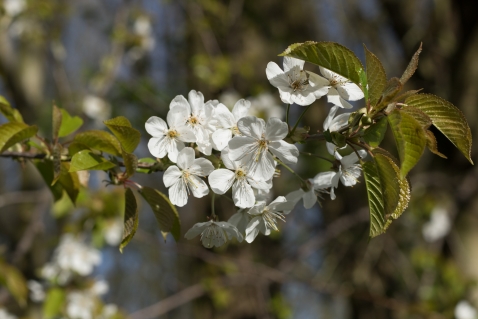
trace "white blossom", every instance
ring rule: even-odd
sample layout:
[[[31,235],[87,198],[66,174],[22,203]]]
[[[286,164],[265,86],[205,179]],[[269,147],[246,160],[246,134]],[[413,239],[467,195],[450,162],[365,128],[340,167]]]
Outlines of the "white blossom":
[[[447,235],[451,228],[451,221],[448,212],[445,208],[441,207],[435,207],[432,211],[429,221],[423,225],[422,232],[424,239],[428,242],[433,242],[439,240]]]
[[[346,78],[340,75],[325,68],[320,67],[320,71],[324,77],[328,80],[329,84],[329,90],[327,96],[328,102],[332,103],[337,106],[349,109],[353,107],[348,101],[354,101],[362,99],[364,95],[360,87]]]
[[[185,147],[184,142],[196,142],[196,137],[192,129],[186,126],[184,122],[184,115],[188,112],[186,108],[182,106],[178,106],[167,113],[167,123],[161,118],[154,116],[149,118],[145,124],[145,128],[148,133],[153,136],[148,143],[148,148],[151,154],[156,157],[161,158],[167,155],[171,161],[176,162],[178,153]]]
[[[35,302],[40,302],[44,300],[45,298],[45,292],[43,287],[38,281],[34,280],[28,280],[27,284],[28,288],[30,291],[30,299]]]
[[[117,218],[106,221],[106,224],[103,230],[104,234],[104,238],[107,244],[114,246],[118,245],[121,242],[123,234],[123,224],[124,224],[122,220],[118,218]]]
[[[84,113],[89,117],[99,123],[110,118],[111,114],[111,106],[108,102],[101,98],[97,96],[93,95],[86,95],[83,100],[82,107]]]
[[[217,247],[221,246],[229,240],[235,238],[241,243],[243,239],[242,235],[235,226],[227,222],[216,222],[211,220],[211,221],[196,224],[185,234],[185,238],[189,240],[199,235],[201,235],[200,239],[204,247],[208,248]]]
[[[286,202],[280,205],[280,207],[284,214],[290,213],[298,202],[302,199],[303,203],[305,209],[309,209],[313,207],[317,201],[317,196],[314,188],[312,184],[313,180],[308,180],[309,188],[306,192],[301,188],[295,191],[289,193],[285,196]]]
[[[310,104],[327,93],[329,88],[329,81],[314,73],[303,70],[304,61],[290,57],[284,57],[283,62],[283,70],[274,62],[269,62],[266,69],[266,75],[271,84],[279,89],[280,97],[283,102],[289,104],[296,103],[296,104],[305,106]]]
[[[348,120],[351,113],[345,113],[335,116],[336,113],[339,108],[339,106],[334,105],[330,110],[328,115],[324,122],[323,127],[324,131],[337,132],[344,128],[348,125]],[[327,149],[331,155],[334,155],[338,147],[332,143],[326,142]]]
[[[191,90],[188,95],[188,101],[181,95],[176,96],[172,101],[170,105],[170,111],[178,107],[181,115],[177,115],[182,119],[179,123],[186,125],[192,129],[196,138],[196,142],[200,151],[206,155],[211,155],[212,147],[211,134],[216,130],[216,120],[214,117],[214,105],[212,101],[205,103],[203,94],[194,90]]]
[[[461,300],[455,307],[454,312],[455,318],[458,319],[477,319],[478,315],[476,308],[472,306],[469,302],[465,300]]]
[[[250,173],[249,168],[243,165],[239,162],[230,160],[228,150],[223,150],[221,157],[227,169],[218,169],[213,171],[208,178],[211,189],[217,194],[224,194],[232,187],[232,196],[235,205],[241,208],[246,208],[254,206],[255,198],[253,188],[267,190],[272,187],[272,182],[268,181],[256,180]]]
[[[281,204],[286,203],[286,197],[280,196],[268,205],[266,205],[266,202],[259,202],[250,209],[248,213],[253,216],[246,228],[246,240],[249,244],[256,238],[259,232],[267,236],[269,235],[272,229],[278,231],[277,224],[276,226],[277,220],[285,221],[284,215],[281,212]]]
[[[336,171],[323,172],[318,174],[312,179],[312,183],[315,190],[320,191],[330,187],[330,196],[333,201],[336,197],[334,189],[338,187],[339,180],[345,186],[353,186],[357,183],[361,173],[361,168],[360,164],[355,164],[359,159],[355,152],[343,157],[336,151],[335,157],[340,163]],[[365,158],[367,154],[365,150],[359,150],[358,153],[361,159]]]
[[[95,318],[94,316],[96,305],[96,301],[98,297],[104,294],[108,291],[108,284],[103,280],[99,280],[94,283],[89,289],[79,291],[79,290],[72,291],[68,293],[67,297],[67,301],[66,312],[70,319],[91,319]]]
[[[251,174],[259,180],[267,180],[271,179],[274,173],[276,163],[272,155],[273,154],[279,158],[279,160],[287,164],[296,163],[298,158],[299,152],[296,146],[288,143],[282,140],[288,135],[288,127],[286,123],[276,118],[270,118],[266,125],[264,120],[252,116],[248,116],[238,120],[238,128],[243,136],[236,136],[229,142],[230,156],[231,160],[236,161],[242,161],[246,167],[248,167]]]
[[[187,203],[189,191],[191,191],[194,197],[200,198],[208,194],[209,190],[206,184],[199,176],[204,177],[210,174],[215,169],[209,160],[202,158],[195,159],[195,153],[193,149],[189,147],[186,147],[179,152],[177,159],[177,166],[175,165],[168,167],[163,176],[163,181],[168,190],[170,199],[172,204],[182,207]]]
[[[224,104],[218,103],[215,107],[215,115],[217,126],[216,130],[212,134],[212,139],[214,148],[220,151],[227,147],[229,141],[236,135],[240,135],[237,125],[238,120],[246,116],[249,110],[251,104],[248,100],[240,99],[235,104],[231,112]]]
[[[251,107],[250,111],[254,116],[265,119],[268,119],[272,117],[280,118],[284,118],[285,111],[284,107],[279,104],[275,96],[268,92],[265,92],[250,98],[249,99],[251,103]]]
[[[246,229],[252,217],[250,214],[248,214],[249,209],[239,209],[238,211],[229,218],[228,223],[229,223],[235,226],[241,234],[245,234]]]
[[[3,0],[3,7],[7,16],[13,17],[16,16],[21,13],[26,9],[27,5],[27,4],[26,0]]]
[[[0,308],[0,319],[17,319],[17,317],[9,313],[7,310]]]

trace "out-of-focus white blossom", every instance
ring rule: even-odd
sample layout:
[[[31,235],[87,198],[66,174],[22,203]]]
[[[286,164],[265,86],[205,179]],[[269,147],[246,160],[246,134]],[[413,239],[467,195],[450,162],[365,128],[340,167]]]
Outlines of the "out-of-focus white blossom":
[[[118,306],[114,304],[106,304],[108,305],[104,305],[101,313],[98,319],[109,319],[118,313]]]
[[[185,235],[185,239],[191,239],[201,234],[201,241],[204,247],[209,248],[222,246],[224,244],[229,240],[235,238],[242,243],[243,237],[235,226],[227,222],[216,222],[211,220],[207,222],[195,224]]]
[[[3,7],[7,16],[13,17],[16,16],[22,12],[26,9],[27,4],[26,0],[3,0]]]
[[[111,105],[103,99],[99,97],[92,95],[86,95],[83,99],[82,108],[84,113],[89,117],[97,122],[102,122],[110,118],[111,114]]]
[[[44,300],[45,298],[45,292],[42,285],[37,281],[33,280],[28,280],[27,284],[28,288],[30,291],[30,299],[35,302],[40,302]]]
[[[469,302],[465,300],[461,300],[455,307],[454,314],[456,319],[476,319],[478,318],[478,314],[476,308],[472,306]]]
[[[0,319],[17,319],[17,317],[9,313],[7,310],[0,308]]]
[[[258,95],[254,97],[248,99],[251,103],[250,113],[255,116],[266,120],[272,117],[283,119],[285,115],[285,109],[283,106],[279,105],[277,100],[271,93],[266,92]]]
[[[451,221],[447,210],[440,206],[436,206],[432,211],[429,221],[423,225],[422,232],[424,239],[428,242],[433,242],[438,240],[446,236],[449,232],[451,228]]]
[[[99,280],[94,283],[89,289],[78,291],[71,291],[67,296],[67,302],[66,311],[69,318],[74,319],[92,319],[97,317],[94,316],[98,301],[98,297],[104,294],[108,291],[108,286],[107,282],[103,280]]]
[[[118,218],[107,221],[103,231],[104,231],[104,236],[106,243],[112,246],[116,246],[117,245],[121,242],[123,234],[123,222]]]

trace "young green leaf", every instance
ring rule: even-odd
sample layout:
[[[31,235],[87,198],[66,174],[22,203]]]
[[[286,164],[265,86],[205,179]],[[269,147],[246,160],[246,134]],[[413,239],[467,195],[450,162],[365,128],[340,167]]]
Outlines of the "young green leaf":
[[[63,137],[67,136],[71,134],[77,130],[83,125],[83,121],[80,117],[76,116],[72,117],[65,109],[61,109],[62,118],[62,122],[59,131],[58,135],[59,137]]]
[[[426,144],[426,138],[425,131],[418,121],[416,120],[410,115],[405,112],[402,112],[398,110],[393,110],[387,117],[390,126],[394,136],[400,159],[401,165],[401,176],[403,179],[416,164],[422,155]]]
[[[62,148],[61,144],[56,143],[53,147],[52,152],[52,158],[54,175],[52,183],[52,185],[56,183],[60,176],[61,168],[61,156]]]
[[[115,164],[107,160],[103,157],[92,152],[88,150],[84,150],[77,153],[72,157],[69,172],[74,172],[82,170],[107,170],[116,166]]]
[[[76,172],[69,172],[70,168],[70,163],[66,162],[61,162],[61,172],[59,176],[58,183],[62,186],[64,191],[65,191],[72,202],[75,205],[78,195],[80,191],[80,183],[78,175]]]
[[[386,117],[382,117],[380,120],[373,124],[364,131],[363,140],[369,145],[374,148],[379,146],[383,139],[385,135],[387,128],[387,121]]]
[[[438,148],[436,139],[434,134],[429,130],[426,131],[427,142],[427,146],[430,151],[435,154],[441,157],[446,159],[447,158],[445,155],[438,151]]]
[[[125,204],[124,223],[123,238],[120,245],[119,249],[122,254],[124,248],[131,240],[134,236],[136,232],[138,226],[139,220],[139,213],[137,203],[135,196],[133,192],[130,188],[126,188],[125,195]]]
[[[410,106],[404,106],[400,108],[400,111],[403,113],[401,114],[406,113],[410,115],[419,123],[422,128],[426,130],[432,125],[432,121],[429,116],[417,108]]]
[[[384,89],[387,84],[387,79],[385,71],[383,66],[379,59],[371,52],[364,46],[365,53],[366,59],[366,70],[368,87],[369,95],[370,105],[375,106],[379,100]]]
[[[136,170],[138,166],[138,160],[136,156],[134,154],[123,152],[123,158],[127,176],[130,177],[135,174]]]
[[[62,113],[59,108],[55,105],[53,105],[52,116],[52,123],[53,139],[54,143],[57,143],[59,135],[60,128],[62,124]]]
[[[103,122],[113,133],[119,141],[126,152],[131,153],[135,150],[140,141],[140,132],[132,127],[131,124],[127,118],[123,116],[117,117]]]
[[[155,189],[148,187],[143,187],[139,192],[148,203],[151,207],[154,213],[159,225],[161,231],[166,232],[171,232],[176,241],[178,241],[180,237],[180,221],[178,213],[174,205],[173,206],[167,196]]]
[[[288,56],[300,59],[326,68],[345,77],[360,86],[361,85],[360,76],[360,71],[363,70],[363,65],[356,55],[349,49],[337,43],[331,42],[317,42],[309,41],[304,43],[298,43],[290,45],[280,56]]]
[[[381,183],[380,177],[375,161],[366,161],[368,162],[361,161],[365,182],[368,197],[368,201],[370,210],[370,227],[369,236],[373,238],[383,233],[385,229],[386,219],[384,209],[384,202]]]
[[[54,178],[53,162],[48,160],[35,160],[34,164],[40,173],[52,193],[55,203],[62,198],[63,194],[63,188],[61,183],[52,183]]]
[[[86,146],[91,149],[97,150],[111,154],[115,156],[122,156],[122,151],[121,146],[119,142],[116,137],[105,131],[97,130],[90,130],[78,134],[75,136],[74,141]]]
[[[0,260],[0,283],[7,288],[10,293],[21,306],[25,306],[28,295],[28,290],[27,286],[26,281],[22,273],[15,268]]]
[[[415,72],[418,66],[419,56],[422,50],[422,43],[420,43],[420,46],[413,56],[406,69],[400,79],[400,81],[402,85],[406,83],[412,76]]]
[[[29,126],[27,124],[16,122],[11,122],[1,125],[0,126],[0,153],[5,151],[10,147],[26,139],[33,137],[37,133],[38,129],[37,125]]]
[[[390,103],[394,101],[394,99],[401,90],[402,89],[402,85],[399,79],[394,77],[387,82],[387,83],[380,97],[378,104],[374,107],[372,109],[370,113],[371,115],[372,116],[376,114],[386,108],[389,104]]]
[[[5,116],[7,120],[11,122],[15,122],[24,123],[22,116],[18,110],[11,107],[10,103],[2,96],[0,96],[0,113],[1,113]]]
[[[64,290],[60,288],[54,287],[49,289],[44,302],[43,307],[43,318],[50,319],[57,318],[61,310],[65,303],[66,295]]]
[[[407,105],[415,107],[427,115],[431,120],[434,126],[444,134],[462,153],[472,165],[471,153],[472,139],[471,131],[463,114],[460,110],[451,103],[441,98],[431,94],[417,94],[407,98],[405,102]]]

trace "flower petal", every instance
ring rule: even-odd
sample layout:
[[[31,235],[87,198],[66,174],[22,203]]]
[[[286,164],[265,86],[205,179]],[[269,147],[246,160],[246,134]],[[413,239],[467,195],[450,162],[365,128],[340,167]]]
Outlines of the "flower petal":
[[[266,75],[268,79],[272,85],[278,88],[281,87],[288,87],[289,85],[289,80],[287,76],[280,68],[275,62],[269,62],[266,68]]]
[[[188,99],[191,107],[191,113],[195,115],[198,115],[204,112],[204,97],[202,93],[194,90],[191,90],[188,95]]]
[[[203,197],[209,193],[209,189],[207,185],[203,180],[198,177],[194,175],[189,176],[190,180],[188,180],[188,186],[194,197],[199,198]]]
[[[215,111],[215,117],[217,120],[217,127],[222,128],[230,128],[234,126],[236,121],[235,122],[234,116],[224,104],[220,103],[216,106]]]
[[[229,158],[234,161],[241,159],[250,154],[257,148],[256,141],[254,138],[243,136],[235,136],[230,140],[228,144],[229,148]]]
[[[256,139],[261,139],[265,126],[265,121],[262,119],[258,118],[254,116],[247,116],[242,118],[238,121],[237,126],[240,132],[245,136],[252,137]]]
[[[360,87],[354,83],[350,82],[348,82],[337,86],[337,90],[342,98],[349,101],[355,101],[364,98],[364,94]]]
[[[218,150],[221,151],[228,146],[229,141],[232,139],[232,131],[229,129],[218,129],[211,135],[214,147]]]
[[[312,189],[304,193],[303,198],[304,203],[304,208],[309,209],[313,207],[317,201],[317,197],[316,196],[313,187]]]
[[[299,151],[295,145],[291,144],[288,143],[282,140],[278,141],[274,141],[269,143],[269,148],[272,153],[277,156],[280,160],[286,164],[295,163],[297,163],[299,154]]]
[[[192,143],[196,142],[196,135],[195,135],[193,130],[190,128],[186,126],[178,126],[180,127],[176,127],[175,129],[178,134],[178,135],[177,139],[184,142]]]
[[[259,232],[260,228],[260,224],[262,220],[263,219],[259,216],[255,217],[249,222],[249,223],[246,228],[246,241],[249,243],[253,242],[254,240],[257,236]]]
[[[357,162],[359,159],[355,151],[352,153],[343,157],[340,161],[343,167],[346,168]],[[363,159],[367,156],[367,152],[364,150],[359,150],[357,153],[359,154],[361,159]]]
[[[324,131],[328,130],[332,122],[339,107],[339,106],[334,105],[329,111],[328,115],[325,120],[323,124],[323,127]]]
[[[229,155],[230,149],[229,151],[229,147],[227,147],[221,151],[221,160],[222,160],[225,167],[231,170],[236,170],[237,166],[234,161],[232,161]]]
[[[313,92],[301,91],[297,91],[291,94],[291,96],[292,102],[302,106],[307,106],[313,103],[316,99],[316,98]]]
[[[214,222],[210,221],[207,221],[209,222],[197,223],[192,227],[192,228],[187,231],[184,237],[189,240],[201,234],[204,230],[206,228],[212,224]]]
[[[189,168],[189,172],[194,175],[201,176],[207,176],[212,172],[214,171],[214,167],[210,161],[204,158],[197,158],[196,160],[195,158],[193,163]]]
[[[149,140],[148,144],[148,148],[151,154],[156,157],[158,158],[162,158],[166,155],[167,151],[167,147],[168,139],[164,136],[160,137],[154,137]]]
[[[172,109],[170,109],[167,115],[167,123],[169,124],[170,128],[174,128],[174,129],[181,126],[185,126],[187,122],[190,115],[190,112],[188,107],[182,104],[177,104],[179,105],[175,105]]]
[[[236,122],[243,117],[247,116],[248,113],[251,105],[251,102],[244,99],[239,99],[235,104],[232,110],[232,113],[235,119],[235,123]]]
[[[297,67],[301,70],[303,69],[305,62],[304,60],[296,59],[298,58],[288,57],[287,56],[283,58],[283,64],[284,72],[287,72],[295,67]]]
[[[237,213],[233,215],[229,218],[228,222],[236,226],[237,229],[243,234],[245,234],[245,231],[249,222],[251,218],[246,209],[239,209]]]
[[[183,207],[187,203],[188,199],[188,194],[185,183],[182,179],[178,179],[176,183],[171,186],[168,190],[169,198],[172,204],[175,205],[179,207]]]
[[[255,198],[254,193],[251,186],[244,180],[240,180],[235,182],[232,188],[232,195],[234,202],[234,203],[237,207],[244,208],[248,208],[253,206],[255,202]]]
[[[184,147],[184,143],[176,140],[174,139],[169,139],[169,142],[167,146],[168,157],[172,162],[176,163],[178,154]]]
[[[182,170],[187,169],[192,166],[193,162],[194,164],[195,154],[194,150],[190,147],[186,147],[180,151],[177,158],[177,164],[179,168],[184,169]]]
[[[330,171],[326,172],[322,172],[316,175],[312,180],[312,185],[314,189],[321,190],[332,186],[333,182],[332,184],[333,179],[337,174],[338,173],[333,171]]]
[[[287,136],[288,132],[288,127],[287,123],[283,122],[279,118],[271,117],[268,121],[265,130],[265,139],[269,141],[273,141],[280,140],[284,139]]]
[[[283,196],[278,196],[277,198],[268,205],[269,210],[273,211],[277,211],[276,207],[281,207],[279,206],[287,201],[285,197]]]
[[[271,179],[275,171],[276,164],[272,156],[269,152],[264,152],[260,154],[258,161],[251,157],[254,155],[252,154],[244,158],[243,162],[247,165],[249,165],[250,172],[253,177],[258,180],[267,180]]]
[[[349,109],[353,107],[353,106],[342,98],[339,94],[337,90],[333,87],[331,87],[328,92],[327,97],[328,102],[343,108]]]
[[[191,108],[188,101],[186,100],[184,96],[180,95],[178,95],[171,101],[170,106],[170,110],[178,106],[182,106],[182,107],[186,108],[188,115],[191,113]]]
[[[209,184],[214,193],[219,194],[223,194],[227,192],[233,184],[235,180],[235,173],[227,169],[217,169],[212,172],[208,177]]]
[[[181,178],[182,174],[182,173],[176,165],[175,165],[168,167],[168,169],[164,172],[163,177],[163,182],[165,186],[165,187],[169,188],[170,187],[174,184]]]
[[[154,137],[160,137],[165,135],[168,129],[166,122],[162,119],[156,116],[152,116],[147,120],[145,124],[145,128],[148,133]]]

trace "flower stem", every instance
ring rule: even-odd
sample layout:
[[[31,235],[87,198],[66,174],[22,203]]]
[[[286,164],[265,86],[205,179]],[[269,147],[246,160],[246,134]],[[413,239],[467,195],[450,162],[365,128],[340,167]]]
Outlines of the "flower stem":
[[[285,117],[286,121],[286,122],[288,126],[288,128],[290,131],[289,120],[290,104],[287,105],[286,114],[286,119]]]
[[[298,125],[307,111],[311,106],[313,104],[309,104],[301,114],[294,126],[290,132],[288,136],[289,136],[289,137],[293,135]]]
[[[306,183],[304,179],[299,175],[291,168],[287,165],[281,161],[276,157],[275,160],[281,165],[294,175],[303,183],[305,184]]]
[[[317,158],[322,159],[329,162],[333,164],[334,162],[334,161],[319,155],[314,154],[307,152],[302,152],[301,150],[300,154],[306,155],[308,156],[312,156]]]
[[[216,216],[217,217],[215,213],[215,193],[213,192],[212,191],[211,202],[212,216],[213,220],[216,220]]]

